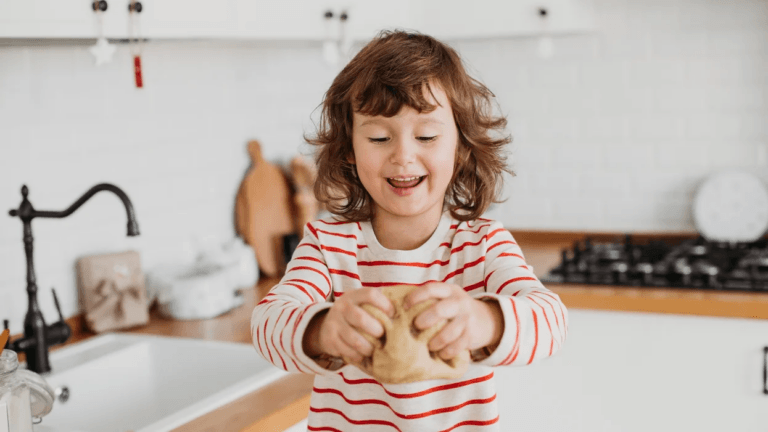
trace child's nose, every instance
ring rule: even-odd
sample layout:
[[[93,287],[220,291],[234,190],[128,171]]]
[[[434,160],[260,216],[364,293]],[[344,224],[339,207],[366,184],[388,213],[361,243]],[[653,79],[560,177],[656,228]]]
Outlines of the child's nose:
[[[390,160],[393,164],[404,166],[415,161],[418,149],[417,143],[410,139],[406,138],[397,138],[394,143],[393,150]]]

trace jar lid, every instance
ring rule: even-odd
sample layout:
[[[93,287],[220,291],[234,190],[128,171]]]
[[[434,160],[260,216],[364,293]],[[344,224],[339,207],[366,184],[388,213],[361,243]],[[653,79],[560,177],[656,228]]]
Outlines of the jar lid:
[[[43,377],[34,372],[25,369],[21,369],[17,371],[18,376],[24,380],[30,386],[30,406],[32,417],[41,418],[50,413],[53,407],[55,396],[55,392]]]

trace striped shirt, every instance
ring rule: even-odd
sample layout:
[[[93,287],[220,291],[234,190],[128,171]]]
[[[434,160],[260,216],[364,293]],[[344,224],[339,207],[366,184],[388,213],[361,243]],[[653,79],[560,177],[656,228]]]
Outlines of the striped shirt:
[[[283,370],[316,374],[308,419],[308,429],[312,431],[496,431],[499,421],[492,367],[503,365],[526,365],[554,354],[562,345],[567,333],[568,313],[558,296],[544,287],[524,260],[522,252],[510,233],[499,222],[483,219],[466,222],[456,221],[446,212],[429,240],[417,249],[406,251],[385,249],[378,241],[369,222],[341,222],[328,218],[309,223],[282,280],[260,301],[253,311],[251,326],[254,345],[261,356]],[[402,284],[419,285],[432,281],[440,281],[458,285],[475,298],[491,298],[499,303],[504,319],[504,330],[498,347],[486,358],[473,361],[463,377],[453,380],[432,380],[406,384],[382,384],[351,364],[334,371],[323,368],[302,351],[302,340],[307,325],[316,313],[331,307],[333,299],[359,287],[378,287]]]

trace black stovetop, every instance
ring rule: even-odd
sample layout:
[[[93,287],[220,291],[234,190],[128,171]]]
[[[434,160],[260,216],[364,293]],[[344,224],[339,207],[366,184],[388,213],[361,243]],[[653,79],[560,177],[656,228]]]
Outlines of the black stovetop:
[[[645,244],[635,244],[631,236],[627,234],[623,240],[605,243],[596,243],[589,239],[577,242],[570,250],[563,250],[561,264],[540,280],[544,282],[613,285],[623,286],[690,288],[711,290],[768,292],[768,240],[762,239],[752,243],[726,243],[710,242],[701,237],[675,244],[656,240]]]

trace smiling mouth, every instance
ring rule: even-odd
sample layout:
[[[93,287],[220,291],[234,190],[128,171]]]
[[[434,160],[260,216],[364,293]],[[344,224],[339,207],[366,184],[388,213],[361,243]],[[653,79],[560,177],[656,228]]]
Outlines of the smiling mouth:
[[[391,185],[396,188],[402,189],[415,187],[421,183],[427,175],[423,176],[417,176],[404,179],[387,178],[387,182]]]

